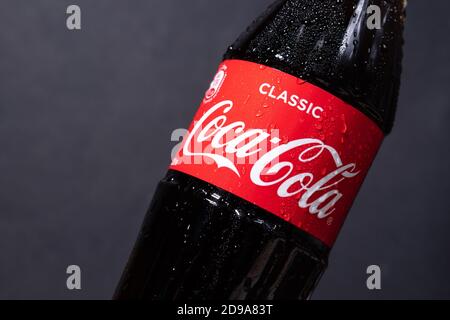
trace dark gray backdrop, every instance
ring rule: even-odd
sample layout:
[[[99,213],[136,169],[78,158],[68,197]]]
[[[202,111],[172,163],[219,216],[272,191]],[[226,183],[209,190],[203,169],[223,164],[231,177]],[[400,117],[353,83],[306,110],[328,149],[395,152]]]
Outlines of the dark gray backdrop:
[[[98,0],[94,1],[30,0],[0,0],[0,298],[95,298],[106,299],[110,298],[129,254],[155,187],[168,165],[171,148],[170,135],[173,129],[184,127],[189,123],[226,47],[271,0]],[[313,298],[369,298],[450,298],[450,268],[449,149],[450,92],[448,31],[450,2],[441,0],[427,1],[411,0],[409,6],[402,89],[396,126],[393,133],[386,141],[369,175],[331,256],[329,269]],[[82,31],[70,32],[65,27],[65,8],[74,2],[82,7]],[[377,264],[382,267],[382,291],[368,291],[365,284],[367,265]],[[71,263],[82,267],[82,291],[67,291],[65,269]]]

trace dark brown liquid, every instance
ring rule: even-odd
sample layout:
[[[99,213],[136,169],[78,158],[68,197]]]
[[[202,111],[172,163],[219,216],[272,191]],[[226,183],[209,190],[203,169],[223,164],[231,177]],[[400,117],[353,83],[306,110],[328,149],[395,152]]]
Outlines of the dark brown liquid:
[[[171,171],[159,185],[130,262],[116,294],[116,298],[125,299],[198,299],[202,300],[217,299],[289,299],[306,298],[314,287],[316,281],[325,268],[328,249],[318,241],[279,218],[227,192],[184,174]]]

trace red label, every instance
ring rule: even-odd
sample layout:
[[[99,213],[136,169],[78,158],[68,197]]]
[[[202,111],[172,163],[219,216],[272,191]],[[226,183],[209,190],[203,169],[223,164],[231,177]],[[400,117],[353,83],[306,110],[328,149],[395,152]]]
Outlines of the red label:
[[[324,242],[328,246],[332,246],[359,189],[384,137],[382,131],[367,116],[338,98],[318,87],[278,70],[250,62],[238,60],[227,60],[222,63],[205,97],[182,145],[170,168],[198,178],[232,193],[280,217]]]

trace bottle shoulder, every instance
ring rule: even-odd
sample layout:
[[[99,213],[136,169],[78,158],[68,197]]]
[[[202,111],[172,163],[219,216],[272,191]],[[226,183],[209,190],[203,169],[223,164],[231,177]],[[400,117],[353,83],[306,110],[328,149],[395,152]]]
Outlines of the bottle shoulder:
[[[381,29],[367,29],[367,6],[354,7],[353,1],[344,1],[340,4],[327,0],[321,2],[297,1],[278,1],[250,26],[227,51],[224,58],[246,60],[275,68],[318,86],[345,101],[361,111],[373,120],[385,133],[389,133],[393,124],[400,83],[402,53],[403,11],[399,2],[389,1],[378,1],[385,15]]]

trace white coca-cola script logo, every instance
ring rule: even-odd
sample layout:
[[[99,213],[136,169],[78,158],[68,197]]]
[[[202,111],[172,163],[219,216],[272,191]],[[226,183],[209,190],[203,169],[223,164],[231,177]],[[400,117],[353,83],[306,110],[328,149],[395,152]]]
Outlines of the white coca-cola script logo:
[[[262,155],[252,166],[250,172],[250,179],[255,185],[263,187],[277,186],[277,195],[282,198],[299,197],[298,206],[309,211],[320,219],[326,218],[335,211],[334,205],[344,196],[336,187],[344,180],[357,176],[360,172],[356,170],[356,164],[352,163],[344,165],[337,151],[319,139],[307,138],[301,138],[277,146]],[[188,156],[198,156],[212,159],[218,168],[227,168],[241,178],[241,174],[234,163],[225,155],[231,154],[237,158],[245,158],[257,154],[262,150],[257,147],[263,142],[271,139],[271,135],[266,131],[261,129],[246,129],[246,124],[241,121],[228,123],[227,115],[233,107],[233,101],[225,100],[211,107],[200,119],[186,138],[183,148],[183,155]],[[336,168],[322,177],[316,177],[312,172],[294,172],[295,167],[300,163],[310,163],[325,153],[328,153],[332,158]],[[206,142],[210,141],[211,150],[220,149],[224,154],[209,152],[193,152],[190,146]],[[295,161],[273,161],[282,158],[282,155],[296,152]],[[229,137],[231,132],[233,138],[223,141],[225,137]]]

